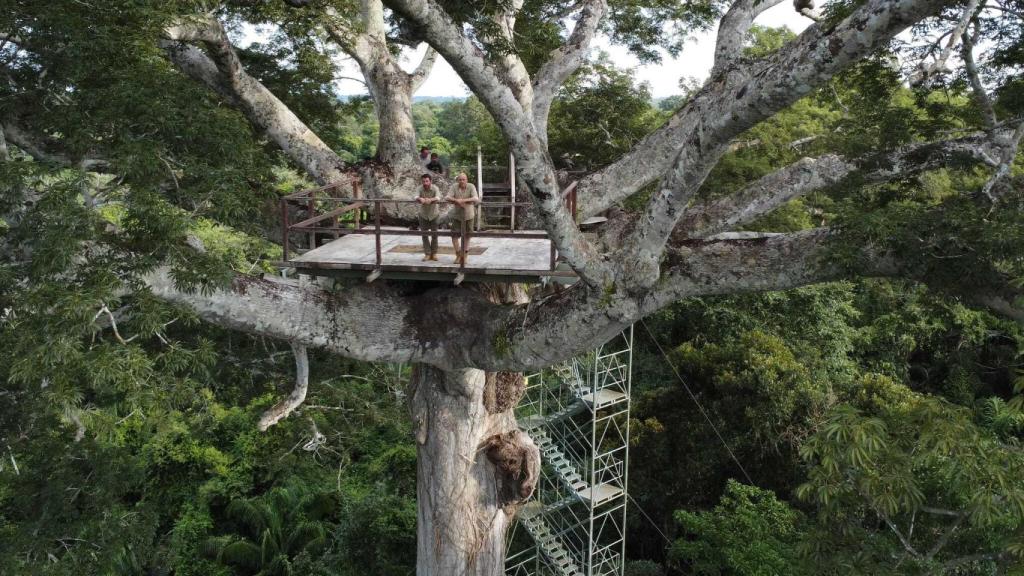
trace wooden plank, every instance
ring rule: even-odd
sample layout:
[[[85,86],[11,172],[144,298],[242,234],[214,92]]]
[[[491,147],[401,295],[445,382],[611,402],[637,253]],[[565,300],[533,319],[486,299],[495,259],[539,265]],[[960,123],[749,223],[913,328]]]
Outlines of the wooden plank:
[[[556,277],[575,278],[577,274],[570,270],[529,270],[466,268],[467,275],[488,276]],[[274,262],[274,266],[296,268],[304,271],[311,270],[336,270],[371,271],[377,268],[374,264],[306,262],[290,261],[288,262]],[[455,275],[460,269],[456,266],[434,267],[420,266],[390,265],[384,264],[380,268],[386,274],[390,272],[407,272],[429,274],[435,273]]]
[[[394,246],[387,250],[388,253],[415,254],[419,255],[424,253],[422,245],[404,244]],[[469,255],[483,255],[486,251],[488,247],[473,246],[471,245],[468,252]],[[439,246],[437,253],[445,255],[455,255],[454,248]]]
[[[352,270],[370,272],[380,269],[385,278],[394,273],[434,275],[464,273],[466,280],[480,278],[502,278],[537,279],[546,277],[572,279],[576,277],[575,273],[568,269],[551,270],[551,244],[546,238],[538,238],[528,233],[476,234],[471,237],[470,252],[464,270],[456,264],[452,251],[442,244],[438,261],[423,261],[420,244],[409,242],[409,236],[423,236],[422,231],[412,231],[383,227],[378,235],[348,234],[294,258],[285,264],[302,270],[325,271]]]
[[[288,223],[289,221],[287,201],[283,199],[280,200],[282,235],[283,258],[287,261],[290,257],[289,250],[289,227]]]
[[[458,272],[431,271],[425,272],[413,272],[397,270],[383,270],[379,279],[411,281],[424,281],[450,283]],[[546,276],[520,275],[494,275],[475,274],[470,271],[465,274],[465,282],[512,283],[541,283]],[[365,281],[367,270],[348,269],[300,268],[301,274],[322,277],[347,278],[361,281]],[[574,277],[554,278],[551,280],[562,283],[570,283],[578,280]],[[290,263],[280,262],[275,265],[286,268],[290,267]]]
[[[548,237],[545,231],[518,231],[512,232],[502,229],[502,231],[474,231],[471,239],[484,238],[530,239],[546,240]],[[375,235],[375,228],[364,228],[360,229],[319,227],[306,227],[302,231],[327,232],[338,232],[345,235]],[[425,232],[418,230],[410,230],[406,227],[390,229],[383,225],[381,234],[399,236],[421,236]],[[436,232],[439,236],[452,237],[461,233],[447,229],[440,229]]]

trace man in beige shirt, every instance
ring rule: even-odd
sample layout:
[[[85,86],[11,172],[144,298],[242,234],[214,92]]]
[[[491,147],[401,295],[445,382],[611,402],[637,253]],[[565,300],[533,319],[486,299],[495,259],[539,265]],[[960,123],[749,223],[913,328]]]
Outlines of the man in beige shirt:
[[[473,224],[476,214],[476,204],[480,204],[480,198],[474,185],[468,183],[468,176],[463,172],[457,176],[456,185],[446,200],[454,205],[451,214],[451,229],[455,232],[460,233],[462,238],[465,238],[464,246],[460,249],[459,235],[452,237],[453,244],[456,254],[455,263],[465,266]]]
[[[423,233],[422,238],[424,254],[424,261],[432,260],[437,261],[437,251],[438,239],[437,234],[440,211],[438,205],[443,199],[437,186],[432,183],[432,176],[424,173],[421,177],[422,186],[418,190],[416,201],[420,204],[419,215],[419,228]]]

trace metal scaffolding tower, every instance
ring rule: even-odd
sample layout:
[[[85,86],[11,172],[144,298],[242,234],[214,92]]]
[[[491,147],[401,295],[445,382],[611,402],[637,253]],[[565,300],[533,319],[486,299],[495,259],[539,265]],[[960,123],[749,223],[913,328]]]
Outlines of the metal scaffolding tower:
[[[633,332],[631,327],[594,351],[528,377],[526,394],[516,412],[520,426],[530,435],[541,450],[543,466],[540,480],[533,499],[520,510],[517,522],[510,532],[506,565],[506,576],[621,576],[624,570],[631,373]]]

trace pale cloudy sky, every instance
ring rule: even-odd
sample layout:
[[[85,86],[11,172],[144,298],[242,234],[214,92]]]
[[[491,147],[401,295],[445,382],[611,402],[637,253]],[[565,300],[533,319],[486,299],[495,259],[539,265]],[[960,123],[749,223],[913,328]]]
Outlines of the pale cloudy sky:
[[[664,97],[679,93],[678,81],[682,77],[694,77],[703,81],[712,66],[716,32],[711,31],[692,38],[678,59],[665,58],[660,65],[639,66],[637,61],[625,48],[611,45],[606,39],[600,39],[594,43],[594,48],[606,51],[618,66],[635,70],[637,80],[649,83],[653,97]],[[463,97],[469,94],[468,89],[447,63],[439,59],[429,78],[415,95],[420,96],[454,96]],[[761,14],[756,23],[769,26],[787,26],[798,34],[813,22],[796,13],[790,2],[784,2]],[[338,91],[343,94],[365,94],[365,89],[360,83],[344,80],[338,82]],[[403,59],[403,66],[408,70],[414,68],[425,48],[421,47],[417,52],[409,51]],[[349,61],[345,75],[359,76],[358,69]]]

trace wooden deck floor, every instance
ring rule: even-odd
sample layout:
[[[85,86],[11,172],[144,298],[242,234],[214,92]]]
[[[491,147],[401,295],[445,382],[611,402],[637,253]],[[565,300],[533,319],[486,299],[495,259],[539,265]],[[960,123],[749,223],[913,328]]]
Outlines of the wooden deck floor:
[[[525,238],[491,238],[483,236],[471,237],[469,254],[466,267],[461,270],[454,262],[454,253],[450,237],[438,236],[439,261],[423,261],[421,236],[387,234],[386,228],[381,235],[382,265],[377,267],[375,237],[371,234],[349,234],[292,258],[288,264],[304,271],[333,270],[373,271],[379,269],[383,272],[393,272],[447,274],[454,275],[462,271],[466,276],[515,276],[539,278],[545,276],[575,276],[570,270],[550,270],[550,243],[547,239]]]

